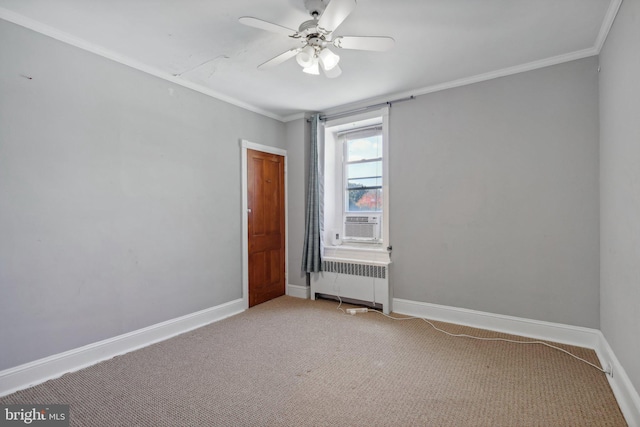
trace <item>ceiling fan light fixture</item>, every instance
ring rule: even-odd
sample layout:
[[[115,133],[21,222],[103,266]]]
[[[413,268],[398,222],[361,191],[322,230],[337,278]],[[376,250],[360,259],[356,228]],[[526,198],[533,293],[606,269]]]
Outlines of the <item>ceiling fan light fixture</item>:
[[[296,56],[296,60],[301,67],[307,68],[313,65],[315,56],[315,50],[312,46],[308,45],[302,49]]]
[[[300,24],[297,31],[268,21],[248,16],[239,17],[240,24],[285,35],[303,44],[278,55],[259,65],[258,69],[267,69],[280,64],[295,56],[297,62],[303,69],[304,73],[318,75],[320,67],[328,78],[333,78],[342,74],[339,65],[340,57],[327,48],[331,46],[341,49],[345,49],[382,52],[391,49],[395,43],[394,38],[383,36],[337,36],[332,34],[352,12],[356,8],[357,0],[303,0],[305,6],[312,18]]]
[[[327,48],[324,48],[318,55],[319,59],[324,70],[329,71],[335,68],[338,64],[341,56],[337,55]]]
[[[341,75],[343,73],[342,72],[341,68],[337,65],[335,67],[330,70],[324,70],[324,72],[327,78],[335,78]]]
[[[313,75],[318,75],[320,74],[319,69],[319,64],[317,60],[317,59],[313,61],[312,65],[311,65],[307,67],[303,68],[303,72]]]

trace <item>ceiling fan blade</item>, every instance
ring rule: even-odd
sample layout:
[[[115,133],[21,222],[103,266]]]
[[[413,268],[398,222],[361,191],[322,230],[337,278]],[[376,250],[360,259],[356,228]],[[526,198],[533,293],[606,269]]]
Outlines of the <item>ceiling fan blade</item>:
[[[241,24],[260,29],[285,35],[290,36],[296,33],[296,31],[292,29],[276,24],[256,18],[252,17],[248,17],[240,17],[238,20]]]
[[[356,7],[356,0],[331,0],[318,21],[317,25],[319,30],[325,34],[328,34],[334,31]]]
[[[270,68],[278,65],[295,56],[300,50],[299,48],[295,48],[287,51],[265,62],[257,67],[257,68],[262,70]]]
[[[333,40],[333,43],[335,47],[346,49],[350,49],[374,51],[386,51],[392,48],[395,44],[395,40],[390,37],[368,36],[340,36]]]

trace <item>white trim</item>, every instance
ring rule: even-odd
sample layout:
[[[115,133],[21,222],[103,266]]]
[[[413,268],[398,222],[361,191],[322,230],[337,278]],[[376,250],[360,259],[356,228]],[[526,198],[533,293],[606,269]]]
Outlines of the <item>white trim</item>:
[[[324,141],[325,150],[322,155],[333,150],[333,160],[325,158],[325,180],[329,178],[329,183],[325,182],[324,216],[325,220],[325,229],[323,235],[323,258],[328,257],[362,258],[362,260],[389,261],[389,253],[385,250],[389,244],[390,204],[390,190],[389,155],[391,142],[389,136],[389,106],[382,106],[365,112],[355,113],[325,121],[321,136]],[[347,213],[345,205],[346,156],[345,136],[340,136],[340,132],[376,126],[381,127],[381,131],[383,143],[382,164],[382,190],[384,194],[382,212],[372,212],[371,216],[380,216],[382,220],[379,241],[362,243],[346,240],[344,234],[344,226],[345,216],[353,214],[367,214],[363,213]],[[342,244],[332,245],[332,230],[340,230]],[[377,250],[373,253],[371,249]]]
[[[385,250],[383,251],[370,251],[346,250],[339,246],[325,246],[322,259],[324,261],[332,261],[351,262],[361,264],[370,264],[388,266],[391,262],[389,252]]]
[[[341,112],[367,105],[385,102],[389,99],[398,98],[406,98],[412,96],[418,96],[469,85],[525,72],[584,58],[598,55],[599,51],[594,47],[584,49],[540,60],[501,69],[438,84],[403,92],[398,92],[389,94],[379,97],[370,98],[343,105],[330,108],[322,112],[325,115],[341,114]]]
[[[391,174],[390,175],[389,162],[390,146],[391,146],[389,126],[390,126],[389,115],[389,106],[381,108],[382,117],[383,159],[383,193],[382,234],[382,243],[385,249],[390,245],[390,215],[391,211],[390,206],[390,198],[392,198],[390,190]],[[385,254],[390,257],[389,253]]]
[[[604,19],[602,23],[600,31],[596,40],[594,46],[598,54],[599,54],[604,45],[604,44],[613,24],[623,0],[611,0],[610,4]]]
[[[532,338],[589,348],[595,350],[603,369],[612,368],[612,375],[606,376],[626,421],[630,427],[640,427],[640,397],[604,336],[600,330],[523,318],[484,312],[461,308],[393,298],[393,308],[395,313],[435,320],[505,333]]]
[[[242,243],[242,252],[241,256],[242,262],[242,295],[243,305],[245,309],[248,309],[248,241],[248,211],[247,171],[247,147],[248,141],[241,140],[241,205],[242,227],[241,225],[242,233],[241,241]]]
[[[389,106],[381,106],[381,107],[369,110],[365,112],[356,112],[352,114],[340,113],[340,117],[324,121],[324,126],[332,132],[341,132],[350,129],[354,127],[353,123],[363,124],[364,126],[375,125],[384,126],[383,120],[379,120],[384,114],[389,115]],[[360,122],[366,122],[364,123],[359,123]]]
[[[607,378],[621,410],[629,427],[640,427],[640,396],[613,351],[603,334],[598,330],[599,338],[598,346],[595,349],[598,356],[602,364],[608,363],[612,370],[612,375],[607,375]]]
[[[494,331],[550,341],[595,349],[599,341],[598,330],[594,329],[535,320],[491,313],[455,307],[398,299],[394,299],[393,306],[396,313],[419,317]]]
[[[301,113],[296,113],[282,118],[281,121],[285,123],[301,119],[306,119],[307,117],[307,113],[303,112],[299,112]]]
[[[310,299],[310,286],[304,286],[289,284],[287,284],[286,295],[298,298],[306,299]]]
[[[286,150],[275,147],[254,143],[243,139],[240,141],[241,149],[241,178],[242,206],[241,205],[242,220],[242,297],[245,309],[249,308],[248,291],[248,213],[248,199],[247,174],[248,170],[247,161],[247,149],[249,149],[282,156],[284,157],[285,215],[285,281],[288,277],[288,245],[287,240],[289,235],[288,230],[288,209],[288,191],[287,178],[288,172],[287,163],[288,159]]]
[[[4,8],[0,7],[0,18],[48,36],[71,45],[104,57],[136,69],[239,107],[285,123],[305,117],[305,112],[295,113],[284,117],[234,98],[219,93],[195,83],[187,81],[163,71],[81,39],[32,19]],[[516,74],[587,57],[598,55],[604,44],[623,0],[611,0],[606,14],[597,37],[592,47],[528,63],[505,68],[436,85],[428,86],[411,91],[389,94],[382,97],[371,98],[327,109],[324,113],[327,114],[347,109],[353,106],[375,103],[376,99],[383,102],[390,98],[399,98],[422,95]]]
[[[225,102],[247,110],[283,122],[283,117],[279,115],[226,95],[220,93],[196,83],[192,82],[171,74],[158,68],[145,64],[141,62],[59,30],[47,25],[4,8],[0,7],[0,18],[65,43],[111,60],[143,72]]]
[[[60,376],[95,364],[101,361],[139,349],[189,331],[237,314],[243,311],[242,300],[238,299],[203,310],[104,340],[1,371],[0,372],[0,397]]]
[[[249,149],[282,156],[286,158],[287,154],[287,150],[279,148],[260,144],[251,142],[243,139],[241,143],[242,148]]]

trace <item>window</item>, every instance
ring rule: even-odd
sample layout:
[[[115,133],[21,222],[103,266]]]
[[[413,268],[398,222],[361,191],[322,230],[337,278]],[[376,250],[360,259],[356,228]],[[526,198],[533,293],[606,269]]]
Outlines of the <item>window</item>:
[[[348,249],[360,246],[367,249],[385,252],[388,240],[388,178],[387,173],[388,133],[387,128],[388,110],[384,109],[349,117],[344,117],[324,123],[323,176],[324,185],[323,238],[325,251],[340,248]]]
[[[383,174],[382,127],[377,127],[369,129],[352,131],[344,134],[344,152],[343,157],[344,161],[345,207],[345,212],[381,212],[383,205]]]

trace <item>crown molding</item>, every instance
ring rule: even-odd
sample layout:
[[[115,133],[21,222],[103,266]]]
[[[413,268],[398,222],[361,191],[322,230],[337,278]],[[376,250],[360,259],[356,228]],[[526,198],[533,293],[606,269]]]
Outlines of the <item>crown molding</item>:
[[[381,102],[390,98],[399,98],[423,95],[449,89],[529,71],[579,59],[599,55],[613,24],[623,0],[611,0],[608,9],[601,26],[597,39],[592,47],[532,62],[459,79],[428,86],[409,91],[393,93],[356,102],[345,105],[337,106],[332,107],[322,112],[322,114],[334,114],[364,105]]]
[[[300,119],[305,119],[307,115],[305,112],[300,112],[288,116],[282,117],[281,121],[285,122],[285,123]]]
[[[341,111],[346,111],[366,105],[383,102],[391,98],[406,98],[412,96],[418,96],[464,86],[472,84],[521,73],[588,57],[599,55],[595,47],[585,49],[552,57],[541,60],[476,75],[425,87],[403,92],[399,92],[339,106],[333,107],[321,112],[325,115],[340,114]]]
[[[305,112],[301,112],[286,116],[282,116],[212,90],[196,83],[191,82],[136,60],[117,53],[46,25],[40,22],[0,7],[0,18],[63,42],[93,53],[154,76],[244,109],[285,123],[306,117]],[[418,96],[481,82],[546,67],[587,57],[598,55],[603,47],[623,0],[611,0],[597,37],[592,47],[528,63],[424,87],[415,90],[389,94],[327,109],[323,114],[330,114],[359,106],[382,101],[391,97],[399,97]]]
[[[141,62],[95,44],[19,14],[0,7],[0,19],[13,23],[65,43],[151,75],[230,104],[241,108],[279,121],[283,122],[283,117],[274,113],[220,93],[207,88],[201,85],[188,81],[155,67]]]
[[[471,84],[508,76],[538,69],[597,55],[598,53],[594,46],[589,48],[539,60],[515,66],[505,68],[472,76],[435,85],[398,95],[397,96],[421,95],[435,92],[447,89],[464,86]]]
[[[623,0],[611,0],[606,14],[600,29],[600,31],[594,45],[598,55],[599,54],[604,45],[607,37],[611,29],[618,12]]]

